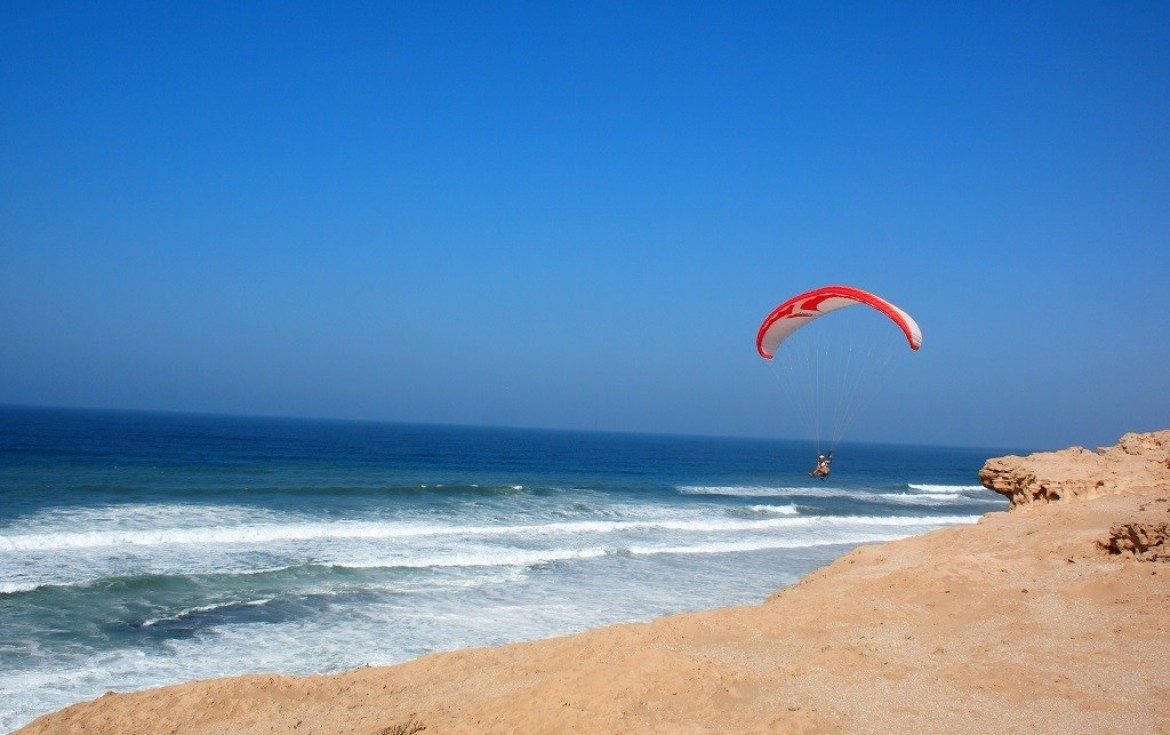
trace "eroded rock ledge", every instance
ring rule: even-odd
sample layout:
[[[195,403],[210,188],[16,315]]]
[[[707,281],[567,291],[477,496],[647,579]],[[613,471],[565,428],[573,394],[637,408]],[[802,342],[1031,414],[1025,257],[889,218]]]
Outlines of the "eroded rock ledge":
[[[983,486],[1007,497],[1013,510],[1030,505],[1092,498],[1123,492],[1131,493],[1170,496],[1170,430],[1148,433],[1131,433],[1124,435],[1116,446],[1091,451],[1078,447],[1052,452],[1035,453],[1026,457],[1008,456],[988,460],[979,473]]]
[[[1099,546],[1111,554],[1130,557],[1145,561],[1170,561],[1170,523],[1163,521],[1144,522],[1139,520],[1112,523],[1108,538],[1099,542]]]

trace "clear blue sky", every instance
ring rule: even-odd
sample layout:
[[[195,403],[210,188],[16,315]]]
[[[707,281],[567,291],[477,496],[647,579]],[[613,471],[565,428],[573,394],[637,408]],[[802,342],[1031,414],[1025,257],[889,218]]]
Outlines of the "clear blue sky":
[[[139,3],[3,0],[0,4],[0,403],[799,438],[803,433],[778,414],[775,380],[754,350],[755,332],[767,311],[798,291],[836,282],[872,289],[911,311],[922,325],[926,343],[858,422],[850,439],[1028,448],[1111,444],[1125,431],[1170,428],[1170,3],[339,2]]]

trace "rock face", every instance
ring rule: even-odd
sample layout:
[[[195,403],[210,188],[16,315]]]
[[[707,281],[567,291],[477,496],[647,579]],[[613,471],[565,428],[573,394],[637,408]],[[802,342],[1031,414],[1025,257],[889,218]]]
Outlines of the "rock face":
[[[1013,510],[1032,505],[1092,498],[1123,492],[1158,495],[1170,495],[1170,431],[1125,434],[1116,446],[1091,451],[1078,447],[1052,452],[1037,453],[1026,457],[1010,456],[991,459],[986,462],[979,475],[983,486],[1007,497]]]
[[[1112,524],[1108,537],[1098,545],[1112,554],[1130,557],[1145,561],[1170,561],[1170,523],[1163,521],[1144,521],[1136,519]]]

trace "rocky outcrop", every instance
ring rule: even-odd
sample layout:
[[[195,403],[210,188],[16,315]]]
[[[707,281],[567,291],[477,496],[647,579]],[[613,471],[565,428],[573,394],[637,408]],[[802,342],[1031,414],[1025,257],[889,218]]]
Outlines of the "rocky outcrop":
[[[1007,497],[1013,509],[1031,505],[1098,497],[1124,491],[1142,494],[1170,494],[1170,431],[1125,434],[1116,446],[1091,451],[1079,447],[1053,452],[1036,453],[1026,457],[1010,456],[988,460],[980,472],[980,480],[985,487]]]
[[[1133,520],[1112,524],[1108,537],[1098,544],[1112,555],[1121,555],[1145,561],[1170,561],[1170,524],[1166,521],[1150,521]]]

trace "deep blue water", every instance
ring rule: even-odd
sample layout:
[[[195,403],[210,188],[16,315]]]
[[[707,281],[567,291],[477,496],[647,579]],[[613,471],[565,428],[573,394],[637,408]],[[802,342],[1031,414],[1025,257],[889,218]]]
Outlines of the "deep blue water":
[[[823,482],[807,477],[816,459],[808,444],[778,441],[0,407],[0,732],[8,732],[37,716],[104,693],[249,672],[324,673],[397,662],[437,651],[534,639],[685,611],[757,602],[855,547],[973,521],[1007,503],[977,483],[983,461],[1007,450],[861,445],[839,446],[832,476]]]

